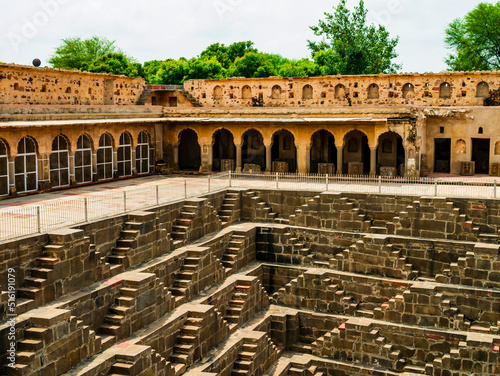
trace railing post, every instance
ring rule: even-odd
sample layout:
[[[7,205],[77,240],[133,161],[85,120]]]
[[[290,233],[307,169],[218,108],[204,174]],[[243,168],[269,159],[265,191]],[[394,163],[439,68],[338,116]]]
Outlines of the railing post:
[[[187,180],[184,180],[184,189],[185,197],[187,200]]]
[[[435,180],[434,185],[434,196],[437,196],[438,194],[438,189],[437,180]]]
[[[156,193],[156,205],[159,206],[159,185],[156,185],[156,189],[155,187]]]
[[[382,192],[382,180],[380,175],[378,178],[378,179],[379,194],[383,193]]]
[[[128,211],[127,210],[127,200],[126,191],[123,192],[124,208],[124,212]]]
[[[280,173],[276,172],[276,189],[279,190],[279,174]]]
[[[326,191],[330,190],[329,189],[329,176],[330,175],[326,174]]]
[[[211,188],[211,175],[209,175],[208,178],[208,191],[210,194]]]
[[[39,206],[37,206],[37,232],[39,233],[43,232],[41,230],[41,207]]]
[[[230,169],[229,174],[229,187],[233,186],[232,185],[232,172]]]
[[[494,180],[494,198],[497,198],[497,182],[498,181]]]
[[[85,197],[84,200],[84,210],[85,218],[85,222],[88,222],[89,219],[88,214],[88,197]]]

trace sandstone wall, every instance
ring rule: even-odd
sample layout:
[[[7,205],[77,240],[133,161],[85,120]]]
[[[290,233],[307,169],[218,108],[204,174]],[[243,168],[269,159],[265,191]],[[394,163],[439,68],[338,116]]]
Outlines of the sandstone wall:
[[[122,76],[116,76],[76,71],[51,69],[47,68],[41,69],[27,66],[0,64],[0,104],[45,105],[135,105],[144,90],[144,80]]]

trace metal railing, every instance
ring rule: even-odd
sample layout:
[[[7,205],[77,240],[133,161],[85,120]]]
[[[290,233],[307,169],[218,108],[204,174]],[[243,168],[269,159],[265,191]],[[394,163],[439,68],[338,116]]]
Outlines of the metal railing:
[[[250,189],[271,189],[287,191],[346,192],[417,196],[433,196],[475,198],[497,198],[497,181],[490,179],[469,179],[465,180],[453,179],[415,178],[359,176],[340,176],[273,173],[269,174],[261,173],[226,172],[204,177],[199,177],[182,180],[167,179],[162,183],[135,188],[131,187],[114,192],[90,193],[81,198],[50,200],[41,205],[34,205],[0,210],[0,241],[7,240],[81,224],[98,219],[102,219],[138,210],[142,210],[226,189],[230,187]]]

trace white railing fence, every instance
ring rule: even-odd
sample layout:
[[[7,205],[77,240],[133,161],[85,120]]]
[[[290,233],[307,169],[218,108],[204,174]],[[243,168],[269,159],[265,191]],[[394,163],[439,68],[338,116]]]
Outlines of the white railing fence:
[[[85,197],[48,201],[42,205],[0,210],[0,241],[12,239],[85,223],[93,220],[102,219],[137,210],[142,210],[226,189],[230,187],[252,189],[270,189],[296,191],[316,191],[349,192],[396,195],[486,198],[497,198],[497,182],[491,179],[446,179],[387,177],[335,175],[288,174],[278,173],[268,174],[262,173],[224,172],[205,177],[198,177],[182,181],[167,179],[159,184],[106,192],[89,193]]]

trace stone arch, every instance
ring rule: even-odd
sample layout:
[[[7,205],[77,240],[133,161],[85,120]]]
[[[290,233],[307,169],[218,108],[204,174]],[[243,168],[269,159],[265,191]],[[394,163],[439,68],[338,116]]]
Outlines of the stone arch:
[[[274,85],[271,91],[271,99],[281,99],[282,91],[281,87],[278,85]]]
[[[133,174],[133,166],[132,153],[133,139],[130,133],[126,131],[121,134],[119,140],[119,145],[117,153],[117,177],[130,176]]]
[[[229,130],[222,128],[215,131],[212,136],[212,171],[226,171],[231,170],[232,172],[235,168],[236,162],[236,149],[234,141],[234,136]]]
[[[369,85],[368,90],[368,99],[379,99],[380,95],[379,94],[379,87],[377,84],[373,83]]]
[[[271,156],[272,168],[274,172],[296,172],[297,166],[296,160],[297,154],[295,143],[295,138],[292,132],[286,129],[282,129],[275,132],[272,137]],[[274,163],[276,162],[282,162],[280,163]]]
[[[413,98],[415,90],[414,87],[414,85],[410,83],[406,83],[403,87],[402,92],[403,98],[408,99]]]
[[[113,138],[110,134],[106,132],[101,135],[99,139],[99,144],[97,152],[96,170],[97,176],[97,180],[105,180],[113,178],[114,174],[114,142]]]
[[[481,98],[488,98],[490,94],[489,84],[483,81],[478,84],[476,90],[476,97]]]
[[[15,185],[17,193],[32,192],[38,190],[38,146],[36,140],[29,136],[25,136],[18,142],[17,154],[15,158]]]
[[[345,134],[344,138],[343,157],[343,164],[342,169],[343,173],[358,174],[369,174],[370,170],[371,153],[368,142],[368,138],[366,134],[358,130],[352,130]],[[357,164],[361,164],[360,168],[358,168]]]
[[[216,100],[221,100],[223,95],[223,91],[221,86],[218,85],[214,87],[213,92],[213,99]]]
[[[252,99],[252,90],[250,86],[248,85],[244,85],[242,89],[242,99]]]
[[[151,138],[148,131],[142,130],[139,134],[137,138],[136,155],[136,170],[137,174],[146,174],[151,172],[152,159],[153,161],[152,154],[153,150],[151,146]]]
[[[179,133],[178,159],[179,169],[182,170],[192,170],[199,171],[201,164],[201,148],[198,141],[198,134],[194,130],[190,128],[186,128]]]
[[[335,174],[337,161],[337,150],[335,144],[335,138],[331,132],[322,129],[315,132],[311,137],[310,164],[310,173]]]
[[[447,82],[445,82],[440,85],[439,96],[439,97],[443,99],[447,99],[451,98],[451,85]]]
[[[455,146],[455,153],[460,154],[465,154],[466,152],[466,142],[462,139],[458,139]]]
[[[75,181],[78,184],[85,183],[89,183],[93,181],[93,146],[92,148],[93,143],[92,139],[89,135],[84,133],[78,139],[76,145],[76,149],[74,157],[74,161]]]
[[[70,183],[69,149],[70,144],[68,138],[60,133],[54,139],[52,143],[52,150],[49,159],[49,171],[50,183],[52,187],[57,187],[68,186]]]
[[[345,86],[342,84],[337,84],[334,91],[334,95],[335,99],[342,100],[346,99],[345,98],[346,93],[345,90]]]
[[[255,166],[259,166],[260,170],[262,171],[266,170],[266,148],[264,144],[264,139],[261,132],[256,129],[252,128],[245,131],[242,136],[242,165],[244,171],[250,170],[254,170]]]
[[[495,144],[495,155],[500,155],[500,141],[497,141]]]
[[[381,169],[380,172],[388,175],[392,174],[391,169],[400,175],[404,175],[406,156],[402,138],[398,133],[391,131],[380,134],[378,141],[378,146],[376,155],[377,157],[377,169]]]
[[[8,143],[4,140],[0,138],[0,196],[4,196],[9,194],[9,183],[10,185],[9,176],[9,155],[10,155]]]
[[[314,91],[312,86],[308,84],[304,86],[302,92],[302,99],[304,100],[313,99],[313,93]]]

